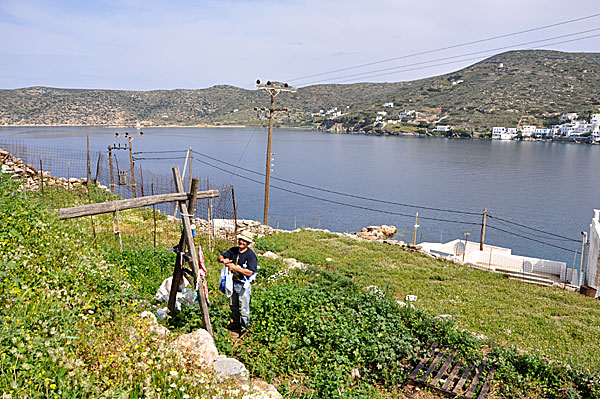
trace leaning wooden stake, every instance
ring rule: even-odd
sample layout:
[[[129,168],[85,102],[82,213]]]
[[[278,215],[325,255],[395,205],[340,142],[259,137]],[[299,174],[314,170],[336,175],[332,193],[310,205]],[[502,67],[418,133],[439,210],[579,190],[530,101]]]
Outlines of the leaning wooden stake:
[[[212,337],[213,333],[208,310],[207,299],[204,295],[203,278],[199,273],[199,264],[191,229],[191,224],[189,219],[188,208],[185,201],[179,201],[179,208],[183,223],[185,242],[189,250],[191,256],[193,273],[196,281],[196,287],[206,328]],[[184,193],[183,184],[178,167],[173,167],[173,176],[176,184],[176,188],[179,193]]]
[[[170,293],[168,304],[168,308],[169,314],[174,315],[176,296],[179,284],[183,275],[182,271],[183,266],[185,263],[182,255],[186,249],[185,233],[182,232],[177,248],[177,254]],[[188,202],[188,212],[192,215],[194,214],[197,197],[194,193],[198,186],[198,179],[193,179],[191,192],[192,194]]]

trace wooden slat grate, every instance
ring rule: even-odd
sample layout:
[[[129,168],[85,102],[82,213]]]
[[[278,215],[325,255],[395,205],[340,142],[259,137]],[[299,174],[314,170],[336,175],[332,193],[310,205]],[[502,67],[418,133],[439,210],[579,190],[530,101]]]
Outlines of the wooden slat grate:
[[[491,384],[495,371],[494,367],[488,367],[487,359],[483,359],[481,363],[472,365],[466,364],[455,360],[457,350],[451,351],[446,348],[438,348],[439,344],[435,342],[412,372],[408,375],[408,382],[414,384],[430,388],[448,397],[465,399],[469,398],[486,399],[490,389]]]

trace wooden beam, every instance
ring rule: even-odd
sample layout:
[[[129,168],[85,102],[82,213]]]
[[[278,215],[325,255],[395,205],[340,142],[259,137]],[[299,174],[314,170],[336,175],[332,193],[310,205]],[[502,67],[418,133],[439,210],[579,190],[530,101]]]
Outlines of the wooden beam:
[[[67,208],[62,208],[58,210],[60,214],[58,218],[62,220],[67,219],[113,212],[159,204],[168,202],[179,201],[185,201],[191,199],[191,194],[183,192],[173,193],[155,195],[138,198],[112,201]],[[200,191],[196,193],[196,198],[201,199],[218,197],[220,194],[218,190],[209,190],[205,191]]]

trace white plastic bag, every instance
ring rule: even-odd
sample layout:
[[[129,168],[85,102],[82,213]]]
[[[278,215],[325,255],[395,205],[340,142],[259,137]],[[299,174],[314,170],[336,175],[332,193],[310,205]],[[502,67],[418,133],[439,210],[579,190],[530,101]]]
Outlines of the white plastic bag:
[[[225,264],[221,269],[220,276],[219,285],[219,289],[229,298],[233,295],[233,277],[231,272]]]

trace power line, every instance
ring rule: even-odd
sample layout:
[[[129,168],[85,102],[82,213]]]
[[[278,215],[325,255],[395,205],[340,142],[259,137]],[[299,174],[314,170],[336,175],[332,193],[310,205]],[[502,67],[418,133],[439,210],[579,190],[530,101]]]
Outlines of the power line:
[[[435,211],[471,215],[481,215],[477,212],[473,212],[454,210],[423,206],[421,206],[403,203],[377,199],[337,191],[314,186],[276,177],[272,177],[272,179],[299,186],[315,190],[348,197],[358,199],[382,203],[392,205],[403,206],[411,208],[421,209]],[[194,150],[191,151],[196,154],[226,165],[232,167],[233,165],[218,159]],[[239,167],[241,170],[261,176],[264,176],[264,174],[247,168]]]
[[[412,205],[355,195],[317,187],[296,182],[285,179],[273,177],[273,179],[311,189],[358,199],[377,202],[392,205],[397,205],[434,211],[447,212],[479,216],[479,213],[420,206]],[[317,200],[354,208],[404,217],[413,218],[413,215],[406,214],[361,206],[328,199],[296,191],[273,185],[270,186],[283,191]],[[489,218],[495,219],[499,222],[503,223],[512,224],[520,227],[566,240],[579,243],[577,240],[511,221],[487,214]],[[549,246],[566,251],[573,252],[573,250],[510,231],[488,224],[488,227],[502,232]],[[264,183],[251,178],[228,170],[197,158],[194,159],[197,161],[227,173],[261,185]],[[481,223],[436,218],[421,216],[422,219],[450,223],[479,226]],[[192,150],[192,154],[196,154],[210,159],[226,165],[230,167],[236,167],[228,163],[194,150]],[[247,172],[263,176],[261,173],[242,167],[237,167]],[[164,157],[166,158],[135,158],[140,160],[151,159],[179,159],[177,158]]]
[[[292,79],[288,79],[289,82],[297,81],[319,76],[327,75],[339,72],[375,65],[402,59],[448,50],[499,39],[518,35],[546,29],[571,23],[593,18],[600,16],[600,13],[590,15],[543,26],[497,36],[486,38],[464,43],[439,48],[391,58],[343,68],[315,74],[308,75]]]
[[[556,237],[565,240],[567,240],[579,243],[580,241],[581,240],[577,240],[567,237],[535,228],[531,227],[515,222],[497,217],[490,215],[487,216],[489,217],[498,220],[499,222],[503,222],[509,224],[515,225],[520,227],[532,230],[541,233]]]
[[[407,217],[412,219],[415,215],[406,214],[361,206],[328,199],[311,195],[280,187],[271,184],[271,187],[287,192],[298,195],[317,200],[353,208],[393,215],[398,216]],[[229,173],[255,183],[262,185],[265,183],[248,177],[225,169],[205,161],[198,159],[195,160],[197,161],[227,173]],[[479,226],[479,223],[435,218],[429,217],[421,217],[421,219],[450,223],[454,223],[468,225],[474,225]]]
[[[394,72],[406,72],[404,71],[395,71],[395,70],[413,66],[423,65],[427,65],[427,67],[445,65],[452,63],[468,61],[475,58],[472,58],[434,65],[429,65],[430,63],[443,60],[454,59],[469,56],[514,48],[520,46],[524,46],[549,41],[567,37],[570,37],[600,30],[600,28],[596,28],[588,30],[582,31],[569,34],[557,36],[551,38],[543,39],[506,46],[484,50],[448,57],[441,58],[391,67],[364,72],[342,76],[312,81],[302,84],[302,87],[318,83],[327,81],[331,79],[336,80],[352,77],[358,77],[378,72],[394,70]],[[585,37],[579,38],[553,43],[549,43],[544,46],[567,43],[568,42],[582,40],[599,36],[598,34]],[[378,75],[366,76],[367,77],[386,75],[384,74]],[[408,69],[405,71],[410,71],[414,69]],[[393,72],[389,72],[385,74],[390,74]]]
[[[242,153],[239,158],[237,163],[234,169],[234,171],[237,169],[242,159],[245,154],[247,149],[255,134],[258,128],[259,127],[255,127]],[[231,180],[231,175],[230,177],[226,185],[229,185],[229,183]],[[193,149],[192,152],[194,152]]]
[[[493,226],[488,224],[488,227],[505,233],[511,235],[512,235],[532,241],[559,249],[570,252],[574,252],[574,250],[566,248],[549,243],[533,238],[522,235],[509,231]]]

